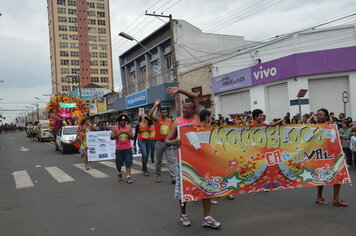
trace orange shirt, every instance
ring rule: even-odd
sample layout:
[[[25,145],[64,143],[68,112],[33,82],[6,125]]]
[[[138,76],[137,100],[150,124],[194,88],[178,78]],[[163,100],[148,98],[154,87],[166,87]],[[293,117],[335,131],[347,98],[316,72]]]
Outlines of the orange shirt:
[[[149,140],[150,138],[150,128],[148,124],[144,124],[140,123],[139,126],[139,131],[138,140]]]
[[[163,120],[159,116],[155,125],[155,131],[156,139],[163,142],[165,141],[167,135],[168,135],[172,122],[170,118],[167,118]]]

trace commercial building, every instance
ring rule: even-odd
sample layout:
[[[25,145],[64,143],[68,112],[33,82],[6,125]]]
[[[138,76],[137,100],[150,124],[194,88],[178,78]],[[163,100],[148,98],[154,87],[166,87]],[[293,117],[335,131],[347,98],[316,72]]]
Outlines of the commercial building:
[[[116,101],[115,108],[118,111],[124,111],[130,114],[133,119],[137,119],[138,111],[138,107],[145,107],[146,111],[150,109],[155,99],[159,99],[163,102],[161,106],[169,108],[169,115],[176,116],[180,111],[180,96],[173,97],[166,94],[165,89],[170,86],[177,86],[189,90],[199,90],[201,96],[202,106],[211,104],[211,91],[209,85],[210,77],[209,73],[199,73],[199,71],[208,70],[212,60],[216,56],[215,52],[242,46],[248,43],[240,36],[233,36],[204,33],[196,27],[183,20],[172,19],[170,22],[164,25],[151,34],[144,38],[140,43],[135,45],[119,56],[123,89],[123,96]]]
[[[110,31],[109,0],[47,0],[48,10],[50,50],[52,86],[52,93],[69,93],[79,86],[84,87],[91,83],[94,83],[111,90],[113,89],[112,52]]]
[[[282,118],[288,111],[292,115],[299,113],[297,95],[300,89],[308,89],[306,95],[301,99],[302,107],[302,114],[316,111],[323,107],[332,112],[338,113],[346,111],[346,116],[356,117],[356,39],[355,35],[356,25],[343,25],[335,27],[315,29],[309,29],[302,32],[281,36],[267,43],[261,43],[253,45],[249,49],[230,59],[214,63],[213,76],[211,80],[211,87],[215,95],[216,113],[225,116],[244,112],[259,108],[265,111],[268,121],[277,118]],[[227,69],[226,64],[236,65],[235,70]],[[343,97],[347,102],[344,107]],[[240,66],[250,64],[251,66]]]

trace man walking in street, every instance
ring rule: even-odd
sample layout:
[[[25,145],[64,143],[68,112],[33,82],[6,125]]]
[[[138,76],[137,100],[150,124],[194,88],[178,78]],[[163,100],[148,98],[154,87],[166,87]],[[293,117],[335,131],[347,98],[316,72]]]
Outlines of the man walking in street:
[[[130,118],[124,113],[119,115],[117,120],[119,124],[114,126],[110,137],[112,140],[116,140],[116,166],[118,173],[118,181],[122,181],[123,178],[121,170],[122,167],[125,163],[127,179],[126,182],[130,184],[134,182],[131,177],[131,168],[133,161],[132,147],[130,140],[134,138],[133,131],[131,127],[126,123],[130,123]]]
[[[155,136],[156,140],[155,147],[155,152],[154,152],[156,168],[155,167],[156,180],[157,184],[162,182],[161,175],[161,171],[163,154],[166,157],[172,183],[174,184],[176,180],[176,169],[175,154],[174,156],[175,150],[171,147],[167,147],[165,144],[165,140],[168,133],[170,129],[172,123],[171,119],[167,117],[168,113],[167,108],[160,108],[160,116],[155,116],[154,112],[160,104],[161,102],[160,100],[156,100],[153,106],[148,115],[155,123]]]

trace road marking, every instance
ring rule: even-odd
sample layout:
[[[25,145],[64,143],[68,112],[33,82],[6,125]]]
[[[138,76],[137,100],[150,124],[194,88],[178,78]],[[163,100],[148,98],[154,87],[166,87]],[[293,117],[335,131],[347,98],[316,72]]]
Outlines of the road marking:
[[[54,144],[50,142],[46,142],[47,145],[54,146]]]
[[[84,171],[92,176],[96,178],[104,178],[109,177],[109,176],[102,172],[98,170],[91,167],[90,168],[89,170],[85,170],[84,165],[85,164],[81,163],[79,164],[75,164],[73,165],[80,169]]]
[[[30,150],[30,148],[26,148],[22,146],[21,147],[19,150],[23,152],[26,152]]]
[[[58,183],[67,182],[75,181],[74,180],[74,179],[63,171],[57,167],[53,166],[51,167],[45,167],[45,168],[52,176]]]
[[[100,161],[102,162],[98,162],[100,163],[111,168],[117,169],[116,168],[116,164],[114,162],[108,161]],[[131,169],[131,174],[139,174],[143,172],[136,170],[132,168]]]
[[[16,184],[16,188],[19,189],[31,187],[35,186],[34,185],[31,179],[26,170],[21,170],[23,171],[17,171],[13,172],[14,179]]]

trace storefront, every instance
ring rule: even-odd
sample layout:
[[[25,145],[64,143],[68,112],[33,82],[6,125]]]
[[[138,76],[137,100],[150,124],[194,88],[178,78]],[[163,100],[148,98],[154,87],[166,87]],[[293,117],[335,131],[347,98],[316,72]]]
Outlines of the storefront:
[[[213,77],[211,81],[211,87],[216,96],[215,98],[216,106],[216,114],[221,114],[224,116],[231,114],[252,110],[258,108],[264,110],[269,121],[275,118],[283,118],[287,111],[294,115],[299,112],[298,105],[295,103],[299,89],[309,89],[303,101],[302,113],[316,112],[319,108],[324,107],[331,112],[339,113],[344,111],[344,104],[342,100],[342,95],[345,90],[350,96],[346,109],[347,116],[356,117],[356,108],[352,109],[356,104],[356,96],[352,96],[356,91],[356,47],[346,47],[340,48],[317,51],[294,54],[229,73]]]

